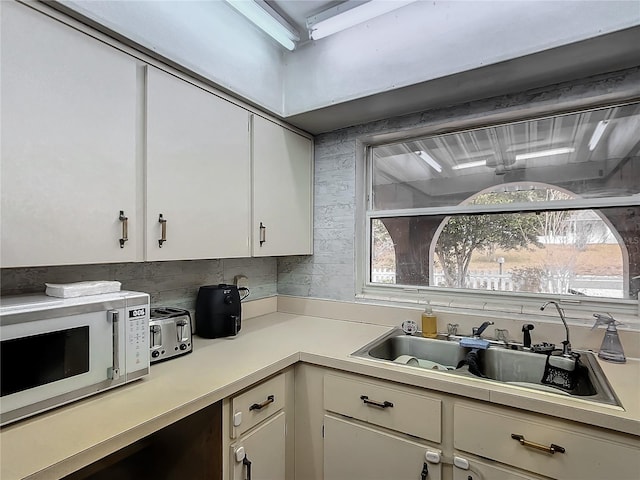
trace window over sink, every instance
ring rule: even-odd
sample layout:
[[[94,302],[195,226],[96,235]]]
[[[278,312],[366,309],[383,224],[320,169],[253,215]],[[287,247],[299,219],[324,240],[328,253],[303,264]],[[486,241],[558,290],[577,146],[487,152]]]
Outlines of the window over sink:
[[[479,128],[454,131],[370,146],[367,158],[367,259],[364,292],[412,292],[441,298],[489,295],[502,299],[538,302],[552,297],[576,304],[616,307],[635,312],[640,285],[640,103],[629,103]]]

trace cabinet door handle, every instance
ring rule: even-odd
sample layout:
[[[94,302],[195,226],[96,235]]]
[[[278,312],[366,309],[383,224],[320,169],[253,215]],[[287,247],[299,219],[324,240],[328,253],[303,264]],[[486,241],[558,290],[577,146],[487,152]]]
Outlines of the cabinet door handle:
[[[129,218],[124,215],[124,211],[121,210],[119,213],[119,219],[122,223],[122,236],[119,240],[120,246],[120,248],[124,248],[124,245],[127,240],[128,242],[128,219]]]
[[[249,411],[256,410],[260,410],[275,401],[275,399],[274,395],[269,395],[265,401],[259,404],[257,403],[252,404],[249,408]]]
[[[166,227],[167,221],[168,220],[164,219],[163,214],[159,214],[159,218],[158,221],[161,225],[161,237],[158,241],[160,249],[161,248],[162,248],[164,242],[166,242]]]
[[[371,400],[370,401],[368,396],[363,395],[359,398],[363,400],[364,404],[373,406],[381,408],[389,408],[394,406],[392,402],[387,401],[381,402]]]
[[[251,480],[251,466],[252,462],[248,460],[248,458],[246,454],[243,460],[242,461],[243,465],[246,466],[246,480]]]
[[[259,227],[260,231],[259,236],[260,240],[259,241],[261,247],[266,241],[266,227],[261,221]]]
[[[526,440],[524,435],[516,434],[511,434],[511,438],[518,441],[521,445],[545,452],[545,453],[554,454],[557,452],[560,453],[565,453],[565,448],[555,444],[551,444],[548,446]]]

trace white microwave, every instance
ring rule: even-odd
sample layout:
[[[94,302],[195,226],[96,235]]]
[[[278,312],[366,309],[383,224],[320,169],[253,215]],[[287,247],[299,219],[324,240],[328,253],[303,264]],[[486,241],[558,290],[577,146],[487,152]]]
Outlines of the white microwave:
[[[149,373],[149,295],[145,293],[122,291],[113,293],[63,299],[42,295],[27,295],[0,298],[0,426],[61,405],[138,379]]]

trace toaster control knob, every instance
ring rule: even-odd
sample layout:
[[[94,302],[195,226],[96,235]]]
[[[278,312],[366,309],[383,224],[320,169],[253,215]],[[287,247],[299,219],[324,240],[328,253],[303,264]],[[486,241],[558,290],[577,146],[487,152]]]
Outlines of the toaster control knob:
[[[161,353],[157,350],[156,350],[152,352],[151,355],[153,358],[157,358],[160,354]]]
[[[231,295],[226,295],[224,298],[224,303],[228,305],[233,303],[233,299]]]
[[[187,345],[183,343],[184,344],[180,344],[179,348],[181,349],[179,350],[185,350],[187,349]]]

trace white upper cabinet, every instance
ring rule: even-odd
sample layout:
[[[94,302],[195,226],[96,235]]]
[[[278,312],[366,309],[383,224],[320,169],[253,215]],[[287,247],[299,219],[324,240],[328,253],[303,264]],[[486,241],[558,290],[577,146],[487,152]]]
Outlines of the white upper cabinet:
[[[146,260],[163,260],[244,257],[250,256],[251,178],[249,116],[248,112],[202,89],[149,66],[147,75],[146,224]]]
[[[270,256],[311,254],[313,249],[312,240],[312,187],[313,181],[312,140],[291,131],[254,114],[253,124],[253,256]]]
[[[140,234],[136,221],[136,82],[137,66],[134,60],[87,36],[23,5],[12,2],[0,2],[2,57],[1,80],[1,267],[135,261],[142,259],[136,241]],[[124,222],[119,220],[121,210],[128,219],[128,240],[121,249],[119,239],[123,237]]]

